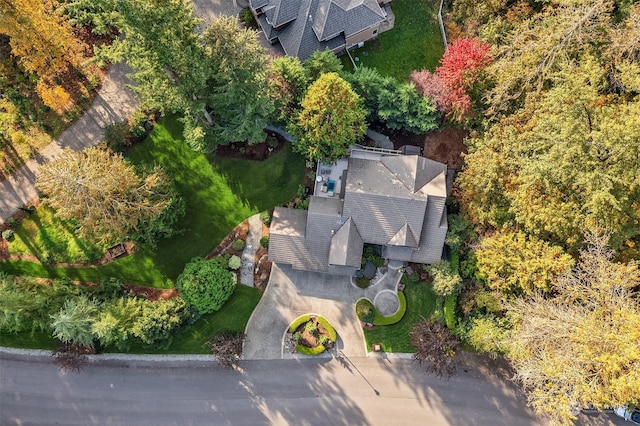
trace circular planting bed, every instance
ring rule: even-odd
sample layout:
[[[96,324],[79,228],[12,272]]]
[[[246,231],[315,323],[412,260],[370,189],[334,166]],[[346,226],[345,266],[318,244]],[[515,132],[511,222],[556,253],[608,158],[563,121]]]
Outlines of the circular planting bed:
[[[334,347],[337,338],[337,334],[335,330],[326,319],[318,315],[303,315],[295,320],[290,326],[288,330],[291,341],[295,344],[295,348],[298,353],[309,355],[317,355],[322,353],[326,350]]]

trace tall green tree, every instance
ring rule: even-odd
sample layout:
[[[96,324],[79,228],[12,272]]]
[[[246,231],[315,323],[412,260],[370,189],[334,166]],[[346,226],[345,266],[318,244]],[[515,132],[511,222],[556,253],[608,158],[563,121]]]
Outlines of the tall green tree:
[[[351,74],[345,73],[344,77],[351,85],[353,89],[363,100],[367,115],[367,120],[380,122],[390,129],[403,130],[415,133],[425,133],[438,127],[439,114],[434,105],[433,101],[420,94],[413,83],[401,83],[391,77],[382,76],[376,69],[361,67]]]
[[[307,76],[301,62],[297,57],[284,56],[273,59],[269,66],[268,77],[269,95],[274,103],[274,115],[275,122],[285,127],[291,118],[299,108],[303,96],[308,84]]]
[[[52,321],[53,336],[64,343],[71,343],[87,347],[93,346],[94,335],[92,328],[98,312],[98,303],[84,296],[67,299],[63,308],[55,314],[51,315]]]
[[[264,141],[266,136],[263,130],[273,110],[273,104],[268,94],[268,72],[267,53],[258,40],[258,33],[252,29],[241,28],[237,18],[223,16],[214,20],[200,37],[206,53],[208,66],[204,98],[206,103],[206,109],[212,121],[205,128],[209,135],[205,141],[205,150],[214,149],[216,145],[245,140],[251,144]]]
[[[165,112],[180,112],[187,109],[200,110],[204,107],[204,100],[199,97],[205,86],[207,71],[206,56],[195,32],[200,21],[194,17],[191,3],[186,0],[109,0],[104,3],[104,14],[109,16],[124,36],[115,40],[112,44],[100,50],[101,56],[115,62],[125,59],[135,71],[132,75],[133,80],[137,83],[133,88],[149,108]]]
[[[332,72],[340,74],[343,70],[343,66],[341,62],[332,51],[326,49],[323,51],[317,50],[308,58],[304,62],[304,68],[306,72],[308,81],[310,82],[314,82],[323,74]]]
[[[348,147],[363,137],[366,131],[366,112],[358,95],[351,89],[350,85],[337,74],[332,72],[321,75],[309,88],[302,102],[302,109],[291,126],[291,132],[296,138],[292,148],[311,160],[331,162],[348,154]]]

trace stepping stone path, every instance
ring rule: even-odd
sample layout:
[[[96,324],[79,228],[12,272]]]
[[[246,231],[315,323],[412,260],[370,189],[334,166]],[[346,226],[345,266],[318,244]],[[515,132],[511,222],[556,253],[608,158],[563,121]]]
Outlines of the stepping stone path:
[[[258,213],[248,218],[249,226],[249,230],[246,241],[246,244],[242,254],[242,265],[240,271],[240,283],[252,287],[254,286],[254,279],[255,257],[257,251],[260,245],[260,240],[262,237],[262,222]]]

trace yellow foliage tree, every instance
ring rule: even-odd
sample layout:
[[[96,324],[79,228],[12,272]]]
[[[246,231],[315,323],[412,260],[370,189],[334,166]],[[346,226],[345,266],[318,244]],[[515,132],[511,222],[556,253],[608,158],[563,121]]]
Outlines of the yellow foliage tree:
[[[79,224],[81,233],[89,238],[102,243],[118,242],[135,230],[141,221],[150,220],[156,217],[163,211],[171,197],[168,177],[159,169],[143,177],[137,175],[133,166],[119,154],[93,147],[78,153],[67,149],[56,159],[42,166],[36,183],[38,188],[48,196],[44,201],[56,210],[56,215],[65,219],[75,219]]]
[[[48,84],[41,79],[36,86],[36,90],[44,103],[58,113],[62,113],[70,109],[73,104],[69,94],[62,86],[53,84],[53,85]]]
[[[549,415],[555,423],[572,423],[571,407],[583,407],[592,405],[599,409],[640,403],[640,305],[630,290],[640,284],[640,272],[637,261],[624,264],[613,261],[613,252],[608,246],[608,235],[587,235],[588,248],[582,250],[576,269],[558,279],[554,287],[558,295],[551,299],[538,294],[528,299],[515,299],[508,304],[508,309],[515,320],[514,329],[503,343],[516,371],[516,379],[520,381],[528,392],[528,400],[538,413]]]
[[[56,8],[56,2],[51,0],[0,0],[0,32],[9,36],[12,54],[20,58],[20,62],[25,69],[36,74],[48,85],[52,85],[55,78],[60,76],[73,67],[78,67],[81,60],[83,45],[74,35],[71,26],[59,12]],[[60,107],[60,91],[54,88],[58,92],[55,97],[50,95],[47,99],[55,103],[51,107]]]
[[[573,261],[571,256],[563,252],[562,248],[543,241],[534,236],[528,236],[521,231],[517,232],[505,230],[481,239],[476,253],[478,272],[480,276],[486,280],[490,288],[498,291],[506,296],[514,295],[529,294],[539,290],[546,292],[551,290],[556,277],[564,273],[572,267]]]

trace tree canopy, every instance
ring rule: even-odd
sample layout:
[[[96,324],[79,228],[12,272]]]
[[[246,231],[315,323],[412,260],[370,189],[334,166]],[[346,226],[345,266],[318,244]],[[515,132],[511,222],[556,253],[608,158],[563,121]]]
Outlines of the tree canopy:
[[[351,88],[349,84],[336,73],[332,72],[321,75],[309,88],[301,104],[302,108],[290,128],[296,139],[293,145],[294,150],[304,155],[309,159],[330,162],[347,155],[348,147],[363,137],[366,131],[366,125],[365,120],[366,114],[360,98]]]
[[[35,0],[0,0],[0,32],[9,36],[12,54],[20,58],[20,62],[27,71],[35,73],[39,78],[36,89],[44,103],[55,110],[66,110],[70,104],[70,95],[55,81],[65,73],[80,66],[84,45],[73,33],[71,25],[64,15],[56,8],[58,2]]]
[[[636,326],[640,321],[640,306],[630,290],[640,284],[640,273],[637,262],[622,264],[613,261],[613,251],[607,247],[607,236],[590,236],[574,270],[559,278],[555,285],[557,296],[549,298],[537,294],[527,299],[515,299],[507,307],[515,319],[515,327],[504,342],[508,356],[516,370],[516,379],[520,381],[528,392],[529,401],[537,412],[546,414],[563,424],[572,420],[569,410],[572,406],[584,407],[592,405],[599,409],[639,403],[640,390],[640,328]]]
[[[173,194],[168,183],[168,178],[159,168],[143,177],[138,176],[132,165],[119,154],[95,147],[76,152],[68,149],[62,152],[58,158],[42,166],[36,183],[37,187],[47,195],[44,201],[55,209],[57,215],[65,219],[75,219],[80,226],[80,232],[94,240],[105,243],[111,243],[120,241],[137,228],[139,221],[151,220],[161,214]]]

